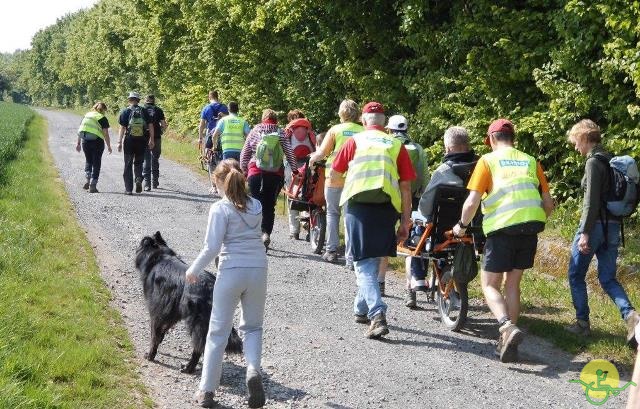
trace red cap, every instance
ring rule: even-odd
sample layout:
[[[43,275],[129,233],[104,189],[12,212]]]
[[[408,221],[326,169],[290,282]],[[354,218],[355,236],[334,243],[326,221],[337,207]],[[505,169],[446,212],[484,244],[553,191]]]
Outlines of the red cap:
[[[485,145],[490,145],[489,139],[489,135],[495,132],[500,132],[509,134],[514,135],[514,127],[511,121],[507,119],[497,119],[491,123],[488,129],[487,134],[484,141]]]
[[[384,110],[383,105],[378,102],[372,101],[373,102],[369,102],[365,105],[364,106],[362,110],[362,113],[384,113]]]

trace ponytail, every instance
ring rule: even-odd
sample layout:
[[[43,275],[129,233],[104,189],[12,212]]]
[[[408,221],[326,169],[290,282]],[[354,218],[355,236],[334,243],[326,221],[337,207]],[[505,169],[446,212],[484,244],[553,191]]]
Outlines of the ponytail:
[[[246,211],[248,196],[245,178],[241,170],[238,162],[234,159],[225,159],[219,163],[213,173],[213,177],[219,181],[223,181],[223,184],[226,198],[240,211]]]

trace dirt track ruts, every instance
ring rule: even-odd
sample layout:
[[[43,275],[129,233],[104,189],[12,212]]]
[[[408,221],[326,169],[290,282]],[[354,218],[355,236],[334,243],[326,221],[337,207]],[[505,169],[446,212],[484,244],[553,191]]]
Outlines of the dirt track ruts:
[[[307,242],[288,240],[285,217],[276,221],[269,258],[269,281],[265,322],[263,363],[268,397],[267,407],[350,408],[414,408],[453,407],[494,408],[589,407],[579,386],[567,381],[578,378],[583,364],[536,338],[529,336],[522,346],[524,362],[506,365],[499,363],[494,356],[497,327],[479,302],[470,308],[470,326],[462,333],[450,333],[438,321],[435,306],[421,301],[419,310],[411,311],[403,306],[403,278],[389,276],[387,284],[390,334],[383,342],[364,339],[365,327],[352,321],[352,303],[355,286],[354,276],[340,266],[327,264],[311,253]],[[161,159],[160,189],[131,196],[124,196],[122,154],[115,152],[117,138],[112,130],[114,154],[104,156],[98,194],[89,194],[82,189],[84,156],[75,151],[75,133],[81,118],[73,114],[41,110],[49,124],[49,146],[81,224],[85,229],[97,255],[103,278],[113,294],[113,304],[121,313],[136,350],[140,374],[158,408],[195,408],[190,400],[199,379],[200,365],[196,376],[181,374],[178,370],[190,354],[189,342],[181,324],[167,336],[159,351],[157,362],[147,362],[143,357],[148,341],[148,321],[137,273],[133,265],[134,251],[142,236],[160,230],[170,245],[187,261],[193,260],[201,247],[208,210],[212,201],[204,178],[169,160]],[[218,400],[227,407],[245,407],[244,365],[241,357],[226,357]],[[620,407],[627,397],[617,397],[604,407]]]

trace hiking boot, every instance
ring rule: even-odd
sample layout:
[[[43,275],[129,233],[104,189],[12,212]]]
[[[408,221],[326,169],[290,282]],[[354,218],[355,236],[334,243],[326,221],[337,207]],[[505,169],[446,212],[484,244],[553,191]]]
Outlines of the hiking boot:
[[[294,232],[296,233],[290,233],[289,238],[292,239],[298,240],[300,239],[299,236],[300,235],[299,232]]]
[[[327,251],[322,255],[322,259],[330,263],[334,263],[337,261],[338,257],[337,252],[333,251]]]
[[[387,335],[389,332],[385,315],[384,313],[380,313],[374,317],[372,321],[366,334],[367,338],[372,339],[378,339],[384,335]]]
[[[136,193],[141,193],[142,191],[142,181],[140,178],[136,178],[135,183],[135,189]]]
[[[158,189],[159,186],[159,182],[156,180],[155,179],[152,183],[153,190],[154,189]]]
[[[204,408],[213,408],[215,405],[214,392],[204,391],[198,390],[194,395],[194,399],[197,404]]]
[[[260,408],[264,406],[266,400],[262,381],[262,377],[260,373],[256,370],[252,368],[248,368],[246,376],[246,382],[248,393],[248,406],[251,408]]]
[[[263,233],[262,236],[262,241],[266,249],[267,247],[267,250],[269,246],[271,241],[270,239],[270,235],[266,233]]]
[[[90,187],[90,179],[88,178],[87,177],[86,182],[83,186],[83,188],[84,190],[88,190]]]
[[[99,193],[99,190],[98,192],[96,184],[91,184],[89,187],[89,193]]]
[[[589,321],[579,320],[581,319],[576,319],[576,322],[570,325],[565,327],[566,331],[575,335],[583,337],[587,337],[591,335],[590,326]]]
[[[385,290],[385,282],[378,282],[380,290],[381,297],[386,297]]]
[[[412,309],[417,307],[416,293],[417,292],[411,289],[407,289],[405,299],[405,306]]]
[[[354,319],[356,323],[364,324],[368,324],[371,322],[366,314],[354,314]]]
[[[518,357],[518,346],[522,341],[524,337],[524,333],[514,324],[508,321],[501,326],[499,330],[502,340],[500,351],[500,362],[507,363],[516,361]]]
[[[630,314],[629,313],[626,319],[625,319],[627,327],[627,344],[631,349],[636,350],[638,346],[638,341],[635,336],[635,329],[639,322],[640,324],[640,317],[634,309]]]

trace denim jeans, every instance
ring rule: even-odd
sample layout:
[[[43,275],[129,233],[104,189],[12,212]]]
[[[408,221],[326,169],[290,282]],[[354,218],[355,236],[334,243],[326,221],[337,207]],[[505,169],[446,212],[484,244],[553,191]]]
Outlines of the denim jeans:
[[[100,138],[92,140],[82,140],[82,149],[84,153],[86,161],[85,164],[85,175],[92,185],[96,185],[98,181],[101,168],[101,161],[105,146],[104,140]]]
[[[124,161],[124,171],[123,176],[126,192],[133,192],[134,174],[136,180],[142,181],[142,174],[144,157],[145,153],[148,149],[147,140],[146,138],[137,138],[126,136],[123,143]]]
[[[341,211],[339,203],[341,194],[344,188],[340,187],[325,187],[325,197],[327,213],[326,218],[326,235],[327,241],[326,250],[330,252],[336,252],[339,245],[339,230]],[[345,251],[345,259],[351,261],[352,259],[349,252],[348,237],[347,232],[345,227],[344,231]]]
[[[354,261],[355,272],[357,279],[358,291],[355,297],[354,304],[354,313],[360,315],[367,315],[371,320],[375,316],[381,313],[386,313],[387,306],[383,301],[381,297],[380,288],[378,282],[378,274],[381,257],[375,257]]]
[[[580,253],[577,246],[581,233],[576,233],[571,249],[571,256],[569,264],[568,274],[573,304],[576,311],[576,318],[585,321],[589,320],[589,310],[586,284],[585,279],[589,265],[594,255],[597,259],[597,265],[598,277],[600,284],[604,290],[614,302],[620,311],[622,318],[626,318],[633,308],[623,288],[616,278],[616,262],[620,240],[620,223],[608,223],[608,239],[605,244],[604,227],[599,221],[594,227],[589,236],[589,245],[592,251],[588,254]]]
[[[234,159],[238,161],[239,163],[240,159],[240,151],[228,150],[224,151],[223,152],[222,157],[223,155],[223,160],[226,159]]]
[[[158,182],[159,178],[159,160],[161,153],[161,138],[155,138],[154,143],[154,148],[145,150],[144,158],[143,171],[143,178],[146,186],[151,186],[151,180],[153,180],[154,184]]]

